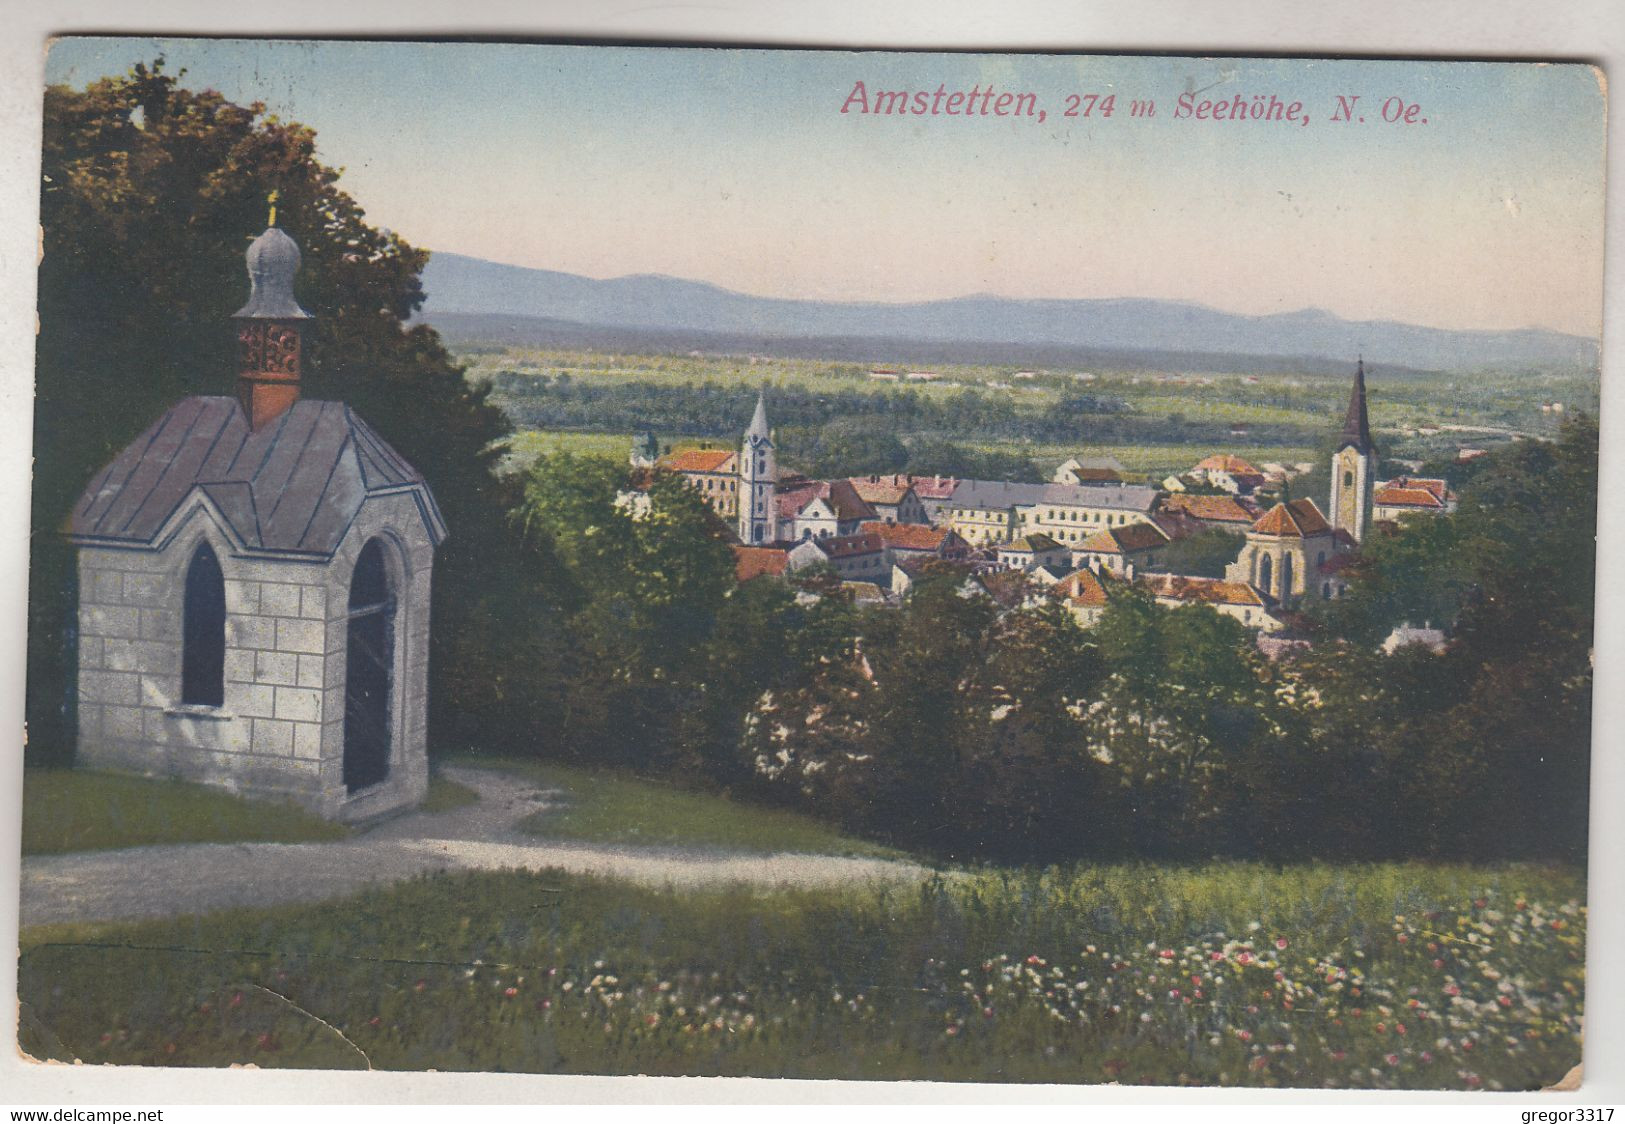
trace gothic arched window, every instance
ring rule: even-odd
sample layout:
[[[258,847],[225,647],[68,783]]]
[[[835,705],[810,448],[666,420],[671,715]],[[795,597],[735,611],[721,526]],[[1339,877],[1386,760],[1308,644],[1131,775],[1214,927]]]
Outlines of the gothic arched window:
[[[1258,557],[1258,577],[1257,584],[1260,589],[1268,594],[1272,594],[1273,562],[1269,555],[1261,553]]]
[[[195,552],[187,570],[184,595],[181,700],[183,704],[218,707],[223,704],[223,685],[226,614],[223,575],[216,555],[208,544],[204,542]]]

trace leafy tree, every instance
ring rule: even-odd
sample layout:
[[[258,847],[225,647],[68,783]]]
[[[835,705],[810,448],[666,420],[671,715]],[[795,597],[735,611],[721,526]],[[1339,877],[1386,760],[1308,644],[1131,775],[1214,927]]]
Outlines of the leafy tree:
[[[1243,538],[1232,532],[1216,529],[1208,529],[1170,543],[1163,553],[1161,568],[1171,573],[1192,576],[1223,578],[1228,565],[1234,562],[1241,549]]]
[[[675,474],[655,473],[643,494],[628,492],[625,469],[609,461],[560,453],[539,458],[528,474],[518,519],[528,535],[541,537],[563,568],[570,647],[564,675],[564,744],[575,753],[648,768],[670,763],[672,725],[694,699],[701,652],[712,637],[723,601],[734,584],[734,561],[725,530],[703,498]]]
[[[242,252],[265,223],[267,193],[279,192],[278,221],[302,246],[299,299],[317,317],[307,333],[306,394],[352,403],[428,479],[452,532],[436,561],[430,714],[438,735],[455,728],[464,740],[478,737],[458,693],[446,688],[502,674],[505,640],[491,631],[497,602],[538,630],[548,627],[545,611],[529,609],[542,589],[527,578],[502,524],[509,494],[490,470],[508,424],[481,392],[470,388],[432,330],[407,323],[424,298],[419,278],[428,254],[367,223],[361,207],[338,186],[339,173],[316,160],[313,130],[265,115],[263,105],[238,106],[211,90],[188,91],[160,60],[78,90],[52,86],[45,97],[37,391],[35,415],[34,569],[30,600],[29,717],[34,749],[64,752],[71,741],[73,682],[71,635],[64,630],[75,613],[72,551],[58,536],[69,507],[93,473],[179,397],[233,393],[234,341],[230,318],[248,292]]]

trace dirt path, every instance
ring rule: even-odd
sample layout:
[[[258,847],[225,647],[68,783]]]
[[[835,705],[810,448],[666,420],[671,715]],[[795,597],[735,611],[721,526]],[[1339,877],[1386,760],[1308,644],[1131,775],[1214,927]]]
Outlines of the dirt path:
[[[518,832],[514,825],[521,817],[547,807],[558,794],[511,775],[481,769],[447,768],[445,776],[478,792],[479,803],[440,813],[415,812],[390,820],[343,841],[323,843],[176,844],[108,851],[24,857],[21,866],[21,924],[165,917],[233,907],[320,900],[434,871],[556,868],[578,873],[610,875],[647,884],[678,886],[731,883],[806,887],[870,881],[913,881],[929,873],[914,864],[879,859],[795,854],[758,855],[703,849],[643,848],[541,840]]]

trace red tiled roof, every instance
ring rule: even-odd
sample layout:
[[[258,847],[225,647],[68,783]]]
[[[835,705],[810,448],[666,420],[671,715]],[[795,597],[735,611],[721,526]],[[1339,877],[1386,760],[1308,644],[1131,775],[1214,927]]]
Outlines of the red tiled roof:
[[[781,519],[793,519],[813,500],[821,497],[827,490],[827,484],[812,480],[778,492],[775,497]]]
[[[1121,473],[1115,470],[1106,468],[1092,468],[1080,467],[1072,470],[1072,474],[1079,483],[1097,482],[1102,483],[1122,483],[1126,480]]]
[[[924,552],[937,552],[942,550],[949,537],[955,534],[950,528],[941,528],[920,524],[897,524],[871,521],[860,524],[860,533],[878,535],[886,545],[896,550]]]
[[[825,497],[841,522],[854,521],[873,520],[877,514],[872,506],[861,497],[850,482],[845,480],[838,480],[829,483]]]
[[[788,564],[788,552],[774,548],[733,545],[736,561],[736,578],[741,584],[759,576],[780,576],[786,571]]]
[[[1440,497],[1430,490],[1419,487],[1401,487],[1389,486],[1376,490],[1373,499],[1375,504],[1386,506],[1401,506],[1432,509],[1445,506]]]
[[[897,478],[906,481],[912,486],[919,497],[933,499],[950,499],[959,480],[953,477],[910,475]]]
[[[1155,525],[1147,523],[1133,523],[1121,527],[1100,529],[1084,541],[1077,549],[1085,552],[1123,554],[1153,549],[1166,545],[1171,538]]]
[[[864,554],[881,552],[885,545],[879,535],[868,533],[823,538],[813,540],[829,558],[850,557]]]
[[[1418,488],[1428,491],[1443,503],[1449,498],[1449,488],[1446,480],[1437,478],[1423,478],[1404,476],[1388,481],[1388,486],[1403,488]]]
[[[1332,528],[1311,499],[1304,498],[1285,503],[1278,503],[1255,522],[1252,528],[1254,532],[1285,537],[1301,537],[1330,532]]]
[[[1227,454],[1216,454],[1203,459],[1194,467],[1198,470],[1212,470],[1223,471],[1233,475],[1237,473],[1253,475],[1260,475],[1259,470],[1253,465],[1241,458]]]
[[[681,473],[714,473],[726,471],[727,463],[736,456],[729,450],[685,449],[673,452],[663,459],[664,466]]]
[[[1143,576],[1140,580],[1155,596],[1166,599],[1208,604],[1231,604],[1264,608],[1268,606],[1262,594],[1250,584],[1211,578],[1155,574]]]
[[[862,501],[872,504],[896,505],[901,503],[908,492],[910,486],[905,479],[891,476],[849,478],[848,482]]]
[[[1185,513],[1194,518],[1207,522],[1230,523],[1238,524],[1251,523],[1257,518],[1256,514],[1231,496],[1192,495],[1175,493],[1168,496],[1163,502],[1163,507],[1167,510]]]
[[[1073,603],[1086,606],[1101,606],[1107,603],[1106,587],[1098,576],[1088,569],[1081,569],[1067,576],[1051,587],[1052,594]]]

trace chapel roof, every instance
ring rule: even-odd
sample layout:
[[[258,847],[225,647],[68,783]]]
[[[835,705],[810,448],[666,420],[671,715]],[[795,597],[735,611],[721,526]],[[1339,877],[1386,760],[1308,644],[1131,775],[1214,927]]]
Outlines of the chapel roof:
[[[345,403],[301,398],[275,419],[254,430],[235,396],[194,396],[178,401],[95,477],[70,514],[68,534],[81,545],[161,547],[156,540],[174,514],[197,491],[211,502],[244,550],[332,556],[366,499],[380,494],[405,493],[414,497],[435,545],[447,535],[444,521],[423,477]]]

